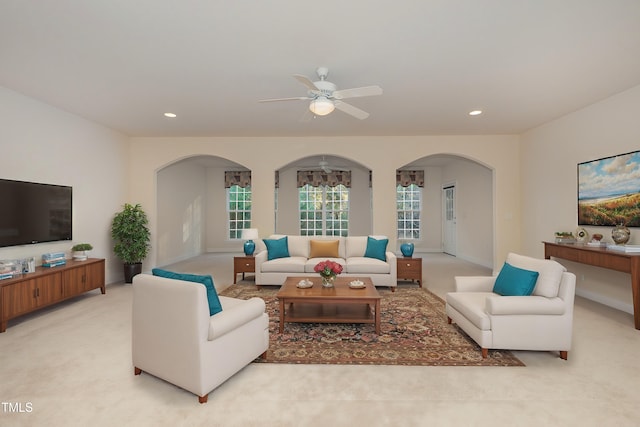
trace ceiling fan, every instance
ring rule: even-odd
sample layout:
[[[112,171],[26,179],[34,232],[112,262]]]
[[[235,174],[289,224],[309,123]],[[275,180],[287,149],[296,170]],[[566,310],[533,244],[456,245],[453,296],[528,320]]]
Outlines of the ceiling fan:
[[[376,85],[357,88],[338,90],[335,84],[326,80],[329,70],[325,67],[320,67],[316,70],[319,80],[314,82],[304,75],[295,74],[292,76],[308,89],[307,96],[303,97],[295,97],[260,100],[259,102],[267,102],[305,100],[310,101],[309,110],[317,116],[323,116],[329,114],[336,109],[362,120],[366,119],[370,114],[352,105],[342,101],[344,99],[378,95],[382,95],[382,88]]]
[[[334,171],[342,171],[349,170],[342,167],[334,165],[331,165],[327,160],[326,162],[325,156],[322,156],[322,160],[318,161],[318,165],[315,167],[308,167],[303,169],[303,170],[308,171],[320,170],[326,173],[330,173]]]

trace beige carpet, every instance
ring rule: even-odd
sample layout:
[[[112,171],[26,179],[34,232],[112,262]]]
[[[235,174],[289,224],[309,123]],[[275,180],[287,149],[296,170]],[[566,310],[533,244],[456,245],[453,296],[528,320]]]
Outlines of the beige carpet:
[[[0,426],[95,426],[142,427],[175,426],[268,427],[439,426],[560,426],[567,427],[638,426],[640,418],[640,399],[637,392],[639,381],[640,331],[634,330],[632,315],[580,298],[576,300],[573,345],[567,362],[548,352],[512,352],[527,365],[520,368],[363,365],[311,365],[252,363],[209,395],[209,402],[201,406],[193,395],[150,375],[134,376],[131,361],[131,285],[113,284],[108,286],[106,296],[94,291],[73,300],[9,322],[9,329],[0,335],[0,402],[32,402],[31,413],[6,413],[0,408]],[[423,254],[424,285],[441,298],[452,288],[454,274],[472,275],[487,272],[486,268],[441,254]],[[232,283],[233,254],[208,254],[171,266],[186,272],[213,274],[220,290]],[[402,283],[401,289],[416,286]],[[243,284],[253,284],[249,276]]]
[[[444,302],[429,291],[416,287],[400,287],[395,293],[386,288],[377,289],[381,295],[381,333],[376,335],[374,324],[351,324],[285,323],[283,334],[279,332],[279,302],[276,296],[279,288],[270,286],[257,287],[253,285],[234,285],[222,291],[222,295],[243,299],[258,297],[265,301],[270,319],[270,345],[265,359],[259,358],[255,362],[310,364],[354,364],[387,365],[448,366],[523,366],[521,362],[509,351],[491,350],[488,358],[482,359],[480,347],[455,326],[447,323]]]

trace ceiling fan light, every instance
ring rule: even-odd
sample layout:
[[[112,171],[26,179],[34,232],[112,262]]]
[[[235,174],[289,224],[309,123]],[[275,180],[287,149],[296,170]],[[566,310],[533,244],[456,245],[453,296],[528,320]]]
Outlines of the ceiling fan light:
[[[320,96],[310,102],[309,108],[311,112],[318,116],[324,116],[329,114],[336,108],[333,102],[324,96]]]

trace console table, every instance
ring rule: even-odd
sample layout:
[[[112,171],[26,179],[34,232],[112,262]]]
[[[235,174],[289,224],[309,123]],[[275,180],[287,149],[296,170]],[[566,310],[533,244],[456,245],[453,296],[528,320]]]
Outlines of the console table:
[[[67,260],[66,265],[48,268],[44,267],[37,267],[34,273],[21,274],[13,278],[0,281],[0,332],[5,332],[9,320],[41,308],[81,294],[94,289],[100,289],[102,294],[106,293],[105,282],[105,259],[90,258],[84,261]]]
[[[631,279],[634,319],[634,325],[636,329],[640,329],[640,254],[634,254],[616,251],[598,247],[591,247],[586,245],[576,244],[563,244],[544,242],[545,248],[545,258],[549,259],[553,257],[565,259],[571,261],[627,273],[631,274]]]

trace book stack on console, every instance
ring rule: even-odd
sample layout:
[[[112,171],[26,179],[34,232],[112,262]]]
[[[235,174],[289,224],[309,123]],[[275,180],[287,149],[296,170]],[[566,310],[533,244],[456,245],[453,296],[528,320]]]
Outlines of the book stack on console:
[[[0,280],[5,279],[11,278],[22,273],[21,268],[16,261],[10,260],[0,260]]]
[[[640,254],[640,245],[617,245],[611,244],[607,246],[607,249],[623,252],[628,253]]]
[[[42,267],[54,267],[66,264],[66,260],[64,252],[57,252],[55,253],[48,253],[42,255]]]

